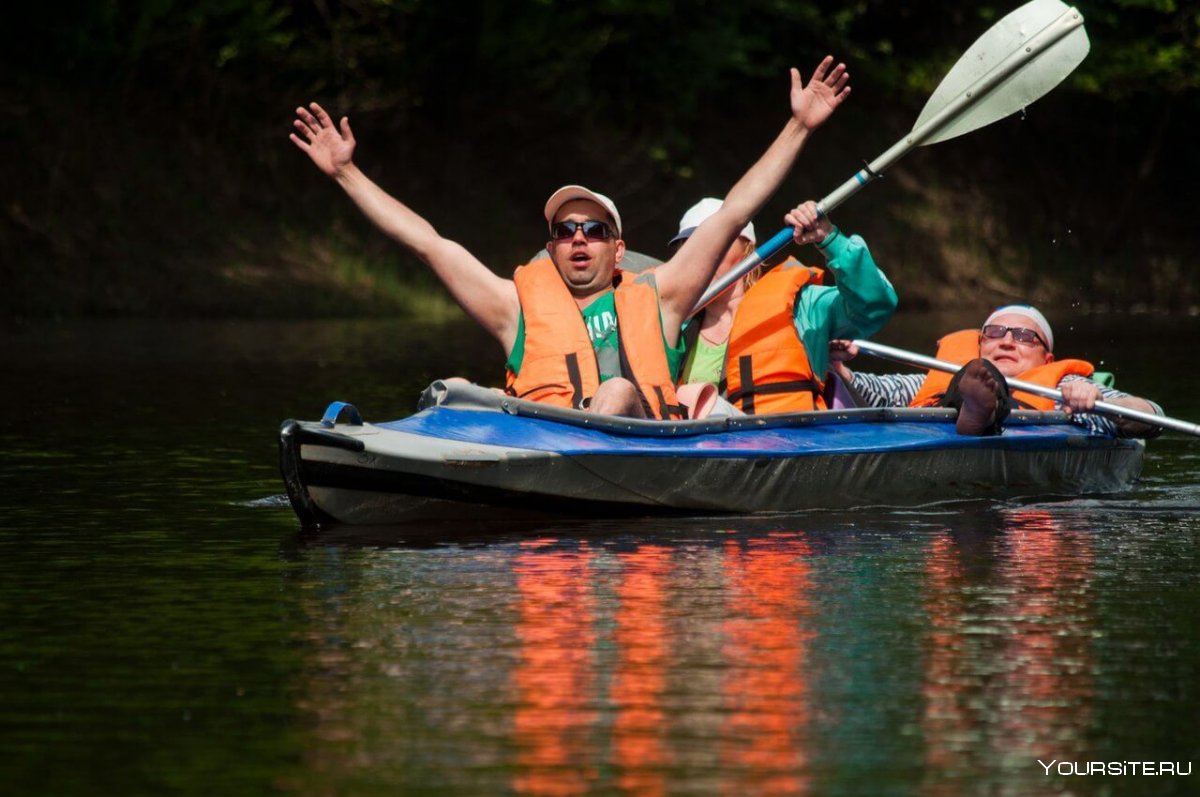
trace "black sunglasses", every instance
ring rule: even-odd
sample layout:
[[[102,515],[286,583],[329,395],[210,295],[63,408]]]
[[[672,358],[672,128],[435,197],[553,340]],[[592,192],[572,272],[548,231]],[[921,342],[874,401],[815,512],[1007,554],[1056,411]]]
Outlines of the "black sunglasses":
[[[1022,344],[1031,346],[1039,343],[1048,350],[1049,346],[1046,342],[1035,330],[1021,327],[1012,327],[992,324],[983,326],[981,331],[983,336],[990,339],[1002,339],[1011,331],[1014,341]]]
[[[612,230],[608,224],[602,221],[592,220],[580,221],[565,221],[555,222],[551,227],[551,234],[554,240],[564,240],[573,238],[577,230],[582,229],[585,237],[591,240],[608,240],[613,237]]]

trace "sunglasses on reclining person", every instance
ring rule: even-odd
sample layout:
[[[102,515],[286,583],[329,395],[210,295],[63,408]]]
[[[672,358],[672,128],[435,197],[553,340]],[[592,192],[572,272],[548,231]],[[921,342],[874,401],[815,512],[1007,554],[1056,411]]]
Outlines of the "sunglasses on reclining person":
[[[608,224],[602,221],[592,220],[584,221],[563,221],[555,222],[551,227],[551,234],[554,240],[564,240],[573,238],[577,230],[582,229],[585,237],[590,240],[607,240],[613,237],[612,230]]]
[[[1014,341],[1029,346],[1039,343],[1049,351],[1049,345],[1036,331],[1028,328],[990,324],[983,326],[981,332],[984,337],[991,339],[1002,339],[1011,331]]]

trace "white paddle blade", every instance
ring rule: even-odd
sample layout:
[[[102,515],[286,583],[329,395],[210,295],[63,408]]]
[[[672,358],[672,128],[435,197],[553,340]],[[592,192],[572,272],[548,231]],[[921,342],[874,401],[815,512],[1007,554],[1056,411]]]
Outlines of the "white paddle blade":
[[[913,129],[917,131],[925,124],[945,122],[919,141],[923,145],[945,141],[987,125],[1023,109],[1047,93],[1065,79],[1089,53],[1090,44],[1082,23],[1082,14],[1059,0],[1032,0],[1001,19],[971,46],[946,76],[925,106]],[[937,117],[952,107],[966,104],[966,109],[944,120]]]

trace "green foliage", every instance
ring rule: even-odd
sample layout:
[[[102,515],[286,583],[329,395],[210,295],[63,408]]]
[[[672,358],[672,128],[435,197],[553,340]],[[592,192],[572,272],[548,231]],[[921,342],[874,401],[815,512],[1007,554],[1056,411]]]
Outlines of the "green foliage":
[[[1075,84],[1085,91],[1101,93],[1112,99],[1122,99],[1135,95],[1157,94],[1179,96],[1200,89],[1200,10],[1190,3],[1177,3],[1173,0],[1080,0],[1078,6],[1084,14],[1093,47],[1092,55],[1075,75]]]
[[[672,2],[668,0],[605,0],[587,4],[562,0],[462,0],[453,4],[426,0],[351,0],[302,3],[277,0],[147,0],[133,4],[104,0],[77,4],[65,26],[58,5],[35,8],[33,35],[21,42],[22,58],[39,72],[65,74],[78,81],[121,79],[193,93],[199,111],[260,101],[263,96],[303,87],[359,110],[387,111],[401,125],[414,114],[452,118],[466,111],[504,114],[551,113],[550,121],[641,123],[661,131],[657,144],[670,146],[706,103],[752,81],[779,81],[788,66],[806,67],[828,51],[849,62],[855,76],[914,101],[931,91],[969,42],[1010,8],[991,4],[969,6],[860,0],[853,2],[774,0]],[[1200,84],[1200,13],[1191,5],[1168,0],[1080,0],[1096,54],[1075,74],[1075,87],[1116,97],[1139,93],[1185,94]]]
[[[111,75],[113,68],[144,77],[158,69],[177,78],[242,62],[256,71],[271,69],[275,85],[310,81],[379,100],[381,107],[438,103],[439,97],[468,95],[470,99],[532,97],[565,113],[643,112],[670,96],[673,110],[687,112],[714,90],[747,77],[777,77],[781,69],[831,51],[893,88],[924,92],[971,40],[1011,8],[1005,5],[948,6],[942,3],[897,3],[884,0],[772,0],[672,2],[668,0],[605,0],[587,4],[562,0],[464,0],[452,4],[427,0],[351,0],[304,3],[273,0],[143,0],[133,3],[100,0],[30,8],[30,35],[15,41],[20,60],[32,61],[37,71]],[[1077,85],[1092,90],[1183,92],[1196,87],[1199,72],[1200,14],[1193,4],[1164,0],[1079,0],[1099,58],[1091,58],[1080,71]]]
[[[587,4],[565,0],[156,0],[31,4],[9,47],[0,50],[11,86],[0,118],[22,156],[8,159],[9,183],[19,187],[0,214],[0,245],[16,254],[0,264],[9,283],[35,287],[70,281],[79,307],[153,308],[156,297],[127,298],[129,279],[149,282],[166,261],[173,279],[220,286],[221,264],[204,280],[191,274],[204,261],[249,263],[242,277],[266,262],[287,273],[295,253],[277,245],[282,228],[327,229],[354,216],[285,141],[291,107],[316,99],[338,115],[349,113],[376,175],[439,219],[457,220],[465,201],[485,211],[489,262],[506,263],[529,248],[528,206],[546,186],[595,176],[633,199],[633,216],[674,214],[699,192],[719,191],[746,166],[785,111],[786,69],[797,65],[805,74],[827,52],[849,63],[856,97],[838,124],[855,161],[894,118],[910,118],[974,38],[1018,4],[877,0],[595,0]],[[1078,171],[1103,169],[1122,213],[1137,214],[1168,154],[1181,170],[1194,173],[1196,157],[1173,145],[1200,112],[1200,11],[1176,0],[1081,0],[1093,53],[1056,94],[1087,103],[1087,117],[1043,121],[1040,129],[1096,141],[1078,153]],[[1063,179],[1044,223],[1062,223],[1063,206],[1081,214],[1086,181]],[[391,292],[393,276],[360,279],[346,273],[345,282]],[[49,269],[23,268],[22,261],[54,263]],[[420,272],[419,264],[406,259],[398,271]],[[1038,176],[1063,165],[1039,161]],[[356,269],[376,269],[368,257]]]

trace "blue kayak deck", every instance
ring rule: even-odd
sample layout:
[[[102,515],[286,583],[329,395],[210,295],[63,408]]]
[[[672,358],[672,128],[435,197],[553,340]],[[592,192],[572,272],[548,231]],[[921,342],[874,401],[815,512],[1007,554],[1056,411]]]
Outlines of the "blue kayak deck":
[[[404,419],[376,424],[380,428],[472,444],[482,444],[574,455],[608,455],[666,457],[781,457],[925,450],[994,449],[1026,451],[1123,447],[1137,443],[1094,435],[1067,421],[1061,413],[1029,413],[1043,417],[1039,423],[1020,417],[998,437],[969,437],[956,434],[952,410],[855,410],[775,416],[767,423],[753,419],[738,419],[721,430],[695,422],[646,422],[604,424],[582,412],[567,420],[483,410],[436,406]]]

